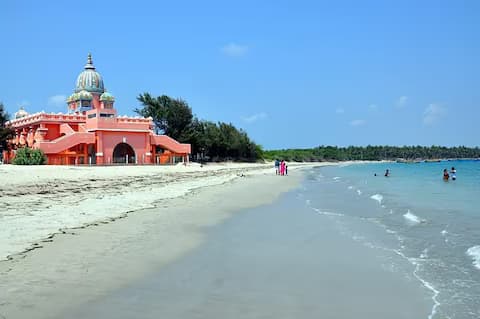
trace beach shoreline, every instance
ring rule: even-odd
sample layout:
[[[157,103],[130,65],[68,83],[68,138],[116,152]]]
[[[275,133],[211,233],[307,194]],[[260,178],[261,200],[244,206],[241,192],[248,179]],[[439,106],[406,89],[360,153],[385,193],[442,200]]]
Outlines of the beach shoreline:
[[[29,248],[9,256],[8,260],[0,261],[0,317],[11,318],[62,318],[68,315],[69,311],[108,298],[114,293],[156,274],[165,267],[196,251],[206,240],[212,227],[222,227],[223,223],[242,212],[276,202],[282,194],[292,191],[300,186],[305,176],[303,170],[319,166],[352,164],[352,162],[338,163],[306,163],[289,165],[289,176],[276,176],[273,164],[223,164],[202,166],[154,167],[40,167],[8,167],[16,174],[0,190],[14,203],[20,203],[22,198],[34,197],[46,207],[60,203],[72,205],[67,211],[56,210],[57,215],[66,214],[76,215],[83,209],[91,209],[108,213],[89,216],[97,218],[83,224],[77,222],[74,227],[65,227],[33,242]],[[7,195],[13,190],[26,186],[35,190],[34,195],[21,190],[21,196]],[[130,201],[136,204],[142,201],[147,205],[131,209],[127,205]],[[32,202],[27,201],[23,207],[27,218],[34,213],[26,211]],[[62,185],[53,192],[47,192],[54,184]],[[111,211],[115,207],[124,207],[125,211]],[[87,197],[93,195],[96,199],[89,201]],[[19,171],[27,172],[24,176],[18,175]],[[49,209],[37,212],[43,215]],[[54,196],[61,196],[57,203]],[[37,175],[32,175],[30,171],[36,171]],[[344,258],[334,254],[334,258]],[[71,184],[77,178],[77,184]]]
[[[64,310],[51,306],[58,305],[72,306],[102,296],[114,289],[170,262],[196,247],[202,242],[203,236],[202,228],[216,224],[229,217],[233,212],[271,202],[282,193],[299,185],[302,174],[300,169],[311,165],[291,165],[288,177],[275,176],[273,166],[267,165],[225,165],[207,167],[207,171],[214,175],[213,182],[205,183],[204,170],[197,167],[194,172],[197,176],[184,179],[183,183],[189,185],[181,192],[177,192],[172,196],[159,196],[148,206],[74,227],[66,227],[61,231],[50,234],[45,238],[35,241],[29,249],[10,255],[8,260],[0,262],[0,301],[0,314],[7,318],[39,318],[39,313],[47,319]],[[154,246],[146,248],[153,243],[163,243],[160,250]],[[121,264],[121,275],[111,271]],[[21,179],[11,181],[10,185],[18,186]],[[102,182],[102,178],[97,177],[90,183]],[[57,180],[46,174],[45,179]],[[196,179],[203,182],[192,186]],[[76,174],[82,171],[75,167]],[[194,213],[202,208],[201,214]],[[152,225],[156,225],[155,231],[151,229]],[[148,241],[149,236],[156,237]],[[178,169],[192,169],[183,167]]]

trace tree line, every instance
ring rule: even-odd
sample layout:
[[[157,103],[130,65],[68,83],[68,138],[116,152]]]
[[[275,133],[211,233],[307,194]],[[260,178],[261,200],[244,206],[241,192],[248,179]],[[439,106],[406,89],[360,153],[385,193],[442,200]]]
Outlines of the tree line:
[[[194,116],[191,108],[186,101],[170,97],[165,95],[154,97],[147,93],[142,93],[137,98],[142,106],[133,110],[138,114],[144,117],[151,117],[155,125],[155,130],[157,134],[164,134],[182,143],[189,143],[192,147],[192,154],[193,160],[204,161],[222,161],[227,160],[250,161],[256,161],[262,158],[263,153],[262,148],[251,140],[245,131],[236,128],[232,123],[216,122],[201,120]]]
[[[480,158],[480,148],[460,146],[454,147],[432,146],[403,146],[399,147],[395,146],[373,146],[369,145],[364,147],[354,146],[343,147],[331,146],[320,146],[309,149],[288,149],[263,151],[263,157],[268,160],[281,159],[288,161],[305,162],[328,161],[367,160],[396,160],[401,159],[405,160],[430,159],[440,159],[471,158]]]

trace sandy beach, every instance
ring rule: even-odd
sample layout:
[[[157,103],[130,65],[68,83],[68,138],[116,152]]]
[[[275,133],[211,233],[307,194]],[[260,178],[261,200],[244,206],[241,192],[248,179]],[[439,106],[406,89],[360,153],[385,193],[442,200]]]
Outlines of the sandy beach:
[[[270,202],[281,193],[298,185],[301,174],[297,169],[306,165],[291,165],[289,178],[278,179],[271,164],[215,164],[203,166],[194,164],[187,166],[180,165],[173,167],[144,166],[116,167],[58,167],[50,166],[32,167],[0,166],[2,178],[1,195],[1,241],[0,248],[4,261],[0,262],[0,314],[7,318],[50,318],[62,309],[51,304],[68,306],[96,298],[174,259],[197,246],[202,240],[202,228],[218,223],[235,211]]]
[[[2,174],[8,177],[2,187],[2,252],[14,251],[0,263],[0,318],[156,318],[163,316],[175,318],[308,318],[325,314],[328,318],[351,318],[359,314],[373,318],[401,318],[426,317],[431,309],[430,298],[416,280],[406,279],[385,268],[387,261],[380,252],[364,246],[342,235],[328,216],[314,215],[302,196],[306,169],[319,164],[289,165],[289,177],[276,176],[271,164],[220,164],[222,165],[163,167],[0,167]],[[15,194],[15,189],[22,189],[21,194]]]
[[[43,239],[50,239],[51,235],[69,229],[81,227],[122,217],[128,212],[155,207],[157,201],[182,196],[198,188],[222,184],[233,180],[242,175],[272,174],[274,166],[267,164],[230,164],[214,164],[202,166],[197,164],[170,166],[133,166],[91,167],[39,166],[23,167],[8,165],[0,166],[0,220],[0,260],[4,260],[20,252],[36,248],[34,244]]]

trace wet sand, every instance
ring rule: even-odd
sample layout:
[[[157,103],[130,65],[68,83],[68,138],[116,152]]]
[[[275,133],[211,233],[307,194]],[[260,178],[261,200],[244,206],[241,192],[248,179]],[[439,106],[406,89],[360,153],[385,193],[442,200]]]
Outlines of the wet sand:
[[[332,220],[325,216],[319,215],[301,205],[294,192],[283,195],[276,203],[254,208],[246,209],[221,223],[207,229],[206,240],[194,250],[172,263],[153,271],[148,275],[107,295],[72,309],[60,316],[78,319],[93,318],[280,318],[383,318],[427,318],[431,310],[431,298],[418,281],[413,281],[383,266],[390,261],[381,252],[365,246],[338,232]]]

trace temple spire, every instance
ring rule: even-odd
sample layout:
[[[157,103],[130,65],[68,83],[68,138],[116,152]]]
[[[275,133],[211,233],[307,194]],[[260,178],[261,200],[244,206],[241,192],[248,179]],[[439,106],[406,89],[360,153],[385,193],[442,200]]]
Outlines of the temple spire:
[[[95,67],[93,65],[92,57],[91,53],[88,53],[87,59],[87,63],[84,68],[87,69],[93,69],[94,71]]]

